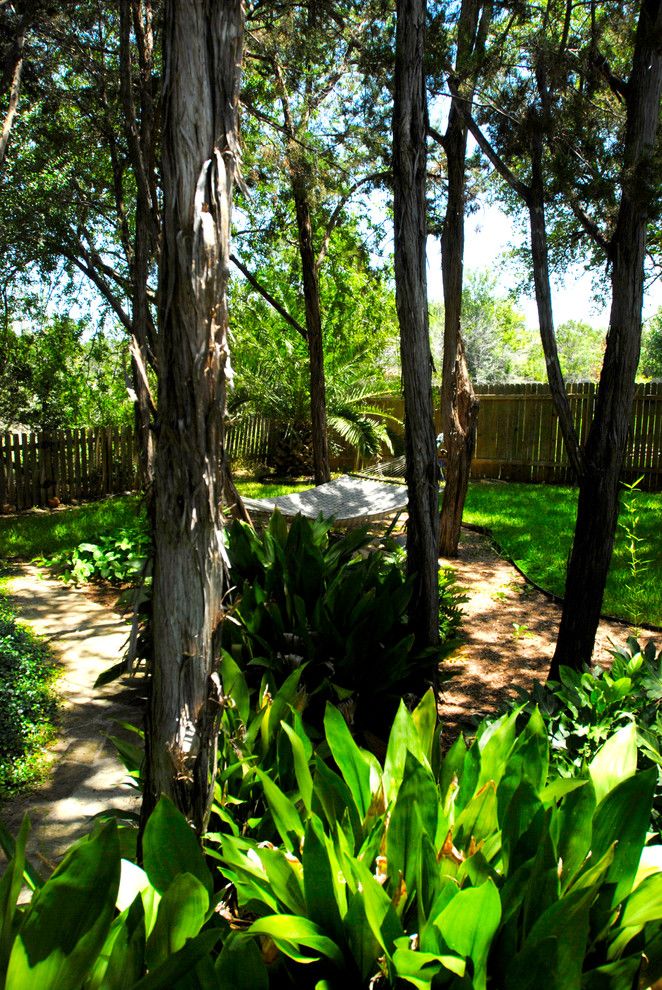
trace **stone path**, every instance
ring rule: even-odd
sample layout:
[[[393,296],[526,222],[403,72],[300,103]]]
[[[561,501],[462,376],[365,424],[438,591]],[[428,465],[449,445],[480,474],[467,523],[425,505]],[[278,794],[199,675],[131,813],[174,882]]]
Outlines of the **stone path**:
[[[111,807],[136,812],[139,808],[138,792],[130,786],[126,772],[107,736],[122,734],[114,722],[120,720],[139,724],[142,717],[141,680],[117,681],[101,689],[93,688],[96,677],[120,658],[127,638],[127,626],[120,616],[93,601],[78,589],[50,578],[33,565],[19,565],[9,584],[9,595],[21,619],[49,643],[64,669],[56,687],[63,701],[58,740],[50,750],[53,760],[49,778],[40,788],[0,807],[0,820],[15,835],[26,810],[33,824],[28,850],[36,864],[56,864],[73,841],[89,831],[90,818]]]

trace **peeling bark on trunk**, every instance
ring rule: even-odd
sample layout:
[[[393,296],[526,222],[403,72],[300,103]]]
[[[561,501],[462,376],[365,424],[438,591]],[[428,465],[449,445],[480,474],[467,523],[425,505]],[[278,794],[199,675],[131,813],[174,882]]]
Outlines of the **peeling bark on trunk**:
[[[409,494],[408,507],[407,550],[408,570],[414,577],[414,591],[410,608],[410,624],[419,648],[438,644],[438,490],[431,376],[432,365],[429,340],[426,275],[426,97],[423,61],[426,8],[425,0],[398,0],[393,128],[393,157],[396,301],[400,328],[403,385],[404,389],[406,476]]]
[[[606,350],[599,386],[595,414],[585,448],[585,472],[580,482],[577,522],[566,582],[565,600],[557,645],[549,674],[556,679],[561,663],[579,669],[591,659],[613,545],[618,513],[619,477],[622,468],[634,394],[634,381],[640,353],[645,248],[648,213],[656,190],[654,155],[662,90],[662,3],[658,0],[643,0],[638,24],[632,72],[627,87],[627,114],[622,181],[622,194],[615,233],[609,250],[612,260],[612,300]]]
[[[243,6],[240,0],[219,2],[166,0],[164,18],[163,239],[160,276],[159,430],[155,477],[154,667],[148,716],[146,779],[143,821],[161,793],[170,796],[200,833],[206,826],[212,801],[221,695],[217,671],[217,636],[222,617],[227,574],[223,535],[222,497],[225,390],[230,371],[227,335],[227,289],[233,177],[238,166],[237,109],[243,33]]]

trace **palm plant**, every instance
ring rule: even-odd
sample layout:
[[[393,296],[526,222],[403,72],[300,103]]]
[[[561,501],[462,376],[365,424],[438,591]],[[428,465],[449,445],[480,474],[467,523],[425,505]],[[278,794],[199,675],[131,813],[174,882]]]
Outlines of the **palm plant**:
[[[245,360],[237,377],[237,384],[228,404],[230,414],[237,419],[246,415],[261,414],[270,420],[272,425],[271,460],[279,472],[293,474],[310,473],[310,408],[308,367],[304,356],[291,341],[281,341],[279,347],[269,343],[257,353],[253,351],[254,362]],[[398,425],[401,421],[378,405],[379,398],[391,395],[394,389],[383,374],[370,363],[364,353],[348,358],[341,358],[328,365],[326,378],[327,396],[327,420],[331,453],[338,453],[347,446],[355,452],[357,460],[376,456],[384,445],[391,452],[392,446],[387,429],[388,421]]]

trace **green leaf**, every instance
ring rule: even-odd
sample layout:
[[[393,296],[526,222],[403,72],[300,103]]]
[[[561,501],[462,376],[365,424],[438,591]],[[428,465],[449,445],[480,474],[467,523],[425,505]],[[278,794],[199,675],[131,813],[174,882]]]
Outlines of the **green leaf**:
[[[219,988],[232,988],[232,990],[268,990],[269,984],[269,977],[258,946],[255,940],[233,931],[225,942],[215,965]]]
[[[433,748],[437,740],[436,730],[438,721],[436,697],[433,691],[429,689],[412,713],[412,720],[418,732],[422,747],[429,763],[433,765]]]
[[[304,833],[303,825],[295,805],[270,778],[267,774],[256,768],[255,772],[262,785],[276,828],[284,844],[291,853],[298,852]]]
[[[399,944],[395,951],[393,958],[393,965],[398,977],[420,990],[428,990],[432,985],[437,975],[444,969],[460,977],[464,976],[466,969],[465,959],[449,954],[435,954],[412,950],[407,946],[408,939],[398,939]]]
[[[133,986],[130,990],[173,990],[179,980],[191,972],[199,962],[209,955],[223,934],[221,929],[204,931],[195,938],[188,941],[184,947],[155,970],[146,976]]]
[[[653,768],[621,781],[607,795],[598,806],[594,815],[592,849],[594,859],[600,859],[613,843],[617,842],[613,861],[607,874],[607,883],[613,885],[613,893],[605,907],[605,912],[617,904],[630,892],[638,867],[642,849],[645,843],[654,791],[657,779],[657,768]]]
[[[371,805],[370,776],[370,767],[352,737],[346,722],[341,713],[334,705],[327,704],[324,719],[324,726],[327,740],[333,757],[348,785],[362,821],[364,820]]]
[[[308,814],[310,814],[312,806],[313,780],[304,746],[298,734],[289,726],[285,722],[281,722],[281,726],[290,741],[293,757],[295,773],[301,799]]]
[[[334,942],[324,934],[323,930],[307,918],[291,915],[272,915],[259,919],[247,930],[246,935],[268,935],[283,953],[297,962],[306,964],[314,962],[322,958],[327,958],[340,968],[344,969],[344,958],[342,952]],[[309,953],[301,951],[308,949]]]
[[[162,896],[155,925],[147,943],[146,960],[149,969],[153,970],[182,948],[188,940],[196,936],[204,923],[209,907],[209,896],[205,888],[195,876],[184,872],[176,877]]]
[[[213,891],[212,879],[206,864],[196,834],[169,798],[162,796],[150,817],[145,828],[143,839],[143,866],[151,883],[162,895],[179,874],[190,873],[201,882],[211,898]]]
[[[222,651],[220,663],[220,673],[222,681],[224,695],[231,697],[233,700],[240,718],[246,725],[250,716],[250,700],[248,687],[243,673],[232,657],[227,651]]]
[[[105,941],[111,925],[120,876],[119,845],[115,823],[108,822],[75,844],[49,879],[35,895],[14,943],[7,972],[7,987],[13,990],[60,990],[64,987],[78,987],[83,981]]]
[[[332,847],[324,832],[321,821],[314,815],[307,824],[303,853],[303,871],[306,906],[306,915],[331,935],[338,944],[342,944],[344,934],[341,913],[341,906],[344,914],[346,907],[346,899],[343,887],[338,882],[339,867]]]
[[[634,720],[620,729],[606,741],[589,765],[589,770],[596,794],[596,800],[598,804],[619,783],[635,774],[637,767],[637,732]]]
[[[448,947],[459,955],[472,960],[473,967],[473,985],[476,990],[486,990],[487,980],[487,958],[492,941],[498,929],[501,918],[501,905],[498,891],[493,882],[489,880],[479,887],[460,890],[434,921]]]
[[[143,974],[144,968],[146,933],[145,928],[145,914],[141,898],[137,897],[134,904],[115,921],[118,926],[102,984],[103,990],[123,990],[134,985]]]
[[[413,892],[421,867],[422,835],[426,835],[433,843],[436,837],[439,802],[437,789],[429,770],[423,767],[411,754],[407,753],[403,782],[391,814],[387,835],[386,852],[390,884],[392,891],[397,887],[401,875],[404,879],[407,890]]]
[[[590,850],[593,830],[593,817],[596,806],[594,789],[590,780],[580,781],[581,787],[566,794],[558,808],[553,811],[553,830],[556,835],[557,854],[561,862],[562,870],[561,879],[563,888],[567,887],[582,865]]]
[[[16,841],[14,854],[8,865],[0,883],[0,985],[2,985],[3,979],[11,953],[15,935],[15,926],[14,922],[18,898],[22,887],[25,865],[25,848],[30,829],[30,823],[27,815],[25,815]]]

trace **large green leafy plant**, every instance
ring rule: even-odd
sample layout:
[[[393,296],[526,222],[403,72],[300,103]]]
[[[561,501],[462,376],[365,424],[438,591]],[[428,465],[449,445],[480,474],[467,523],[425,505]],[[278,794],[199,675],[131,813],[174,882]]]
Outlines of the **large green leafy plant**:
[[[628,988],[647,985],[662,972],[662,874],[641,877],[640,866],[654,784],[654,772],[637,774],[634,732],[628,726],[606,742],[583,779],[565,780],[548,773],[548,745],[543,720],[534,712],[522,733],[516,734],[517,712],[481,727],[469,748],[461,738],[441,760],[431,692],[411,715],[402,705],[392,728],[384,767],[355,743],[340,713],[329,705],[325,719],[326,739],[334,767],[316,757],[312,771],[290,732],[300,793],[295,801],[270,782],[264,792],[280,837],[278,846],[226,834],[221,841],[220,860],[239,904],[238,917],[257,917],[247,932],[231,936],[234,942],[258,937],[265,953],[275,946],[271,977],[277,982],[279,965],[296,985],[327,987],[410,984],[419,987],[485,988],[488,984],[515,990],[545,986],[551,988]]]
[[[538,706],[542,714],[551,743],[551,760],[562,776],[575,776],[592,760],[599,749],[616,728],[635,723],[638,752],[639,769],[658,768],[658,775],[662,779],[662,713],[659,708],[662,697],[662,652],[658,652],[652,639],[644,647],[632,636],[623,646],[612,651],[613,661],[609,670],[598,666],[579,672],[561,666],[559,682],[551,681],[535,688],[531,695],[522,694],[519,702],[528,713]],[[658,780],[653,811],[653,824],[658,830],[662,806],[662,783]]]
[[[426,678],[430,681],[439,656],[415,653],[407,625],[407,610],[412,590],[397,553],[366,551],[370,538],[364,529],[355,529],[339,539],[330,539],[331,522],[295,517],[289,528],[281,513],[274,513],[263,535],[237,521],[228,530],[228,546],[232,580],[237,588],[236,602],[223,626],[223,644],[242,668],[267,671],[271,688],[278,686],[301,664],[307,664],[301,680],[308,695],[308,715],[319,725],[326,699],[343,705],[349,720],[359,726],[381,731],[389,724],[401,695],[411,689],[421,694]],[[459,593],[451,583],[442,585],[446,640],[457,630]]]
[[[162,799],[145,827],[142,868],[121,857],[121,833],[114,823],[103,824],[75,845],[45,883],[25,861],[26,822],[15,844],[0,834],[11,862],[0,881],[0,986],[7,990],[158,990],[251,990],[288,985],[319,988],[398,986],[524,990],[544,985],[552,990],[623,990],[650,985],[662,972],[662,874],[641,866],[660,850],[644,849],[654,776],[637,772],[634,730],[628,725],[606,741],[584,778],[564,779],[548,771],[547,737],[538,712],[518,734],[516,712],[481,727],[469,747],[461,738],[442,759],[434,700],[431,691],[411,714],[402,705],[391,728],[384,765],[356,744],[340,712],[329,705],[324,720],[325,740],[315,753],[285,697],[262,713],[256,730],[289,757],[289,794],[275,756],[268,773],[249,762],[241,772],[261,787],[271,814],[271,838],[250,839],[242,829],[207,837],[205,858],[190,827],[167,799]],[[29,905],[16,904],[24,880],[35,891]],[[245,700],[238,696],[234,711],[246,714]]]

